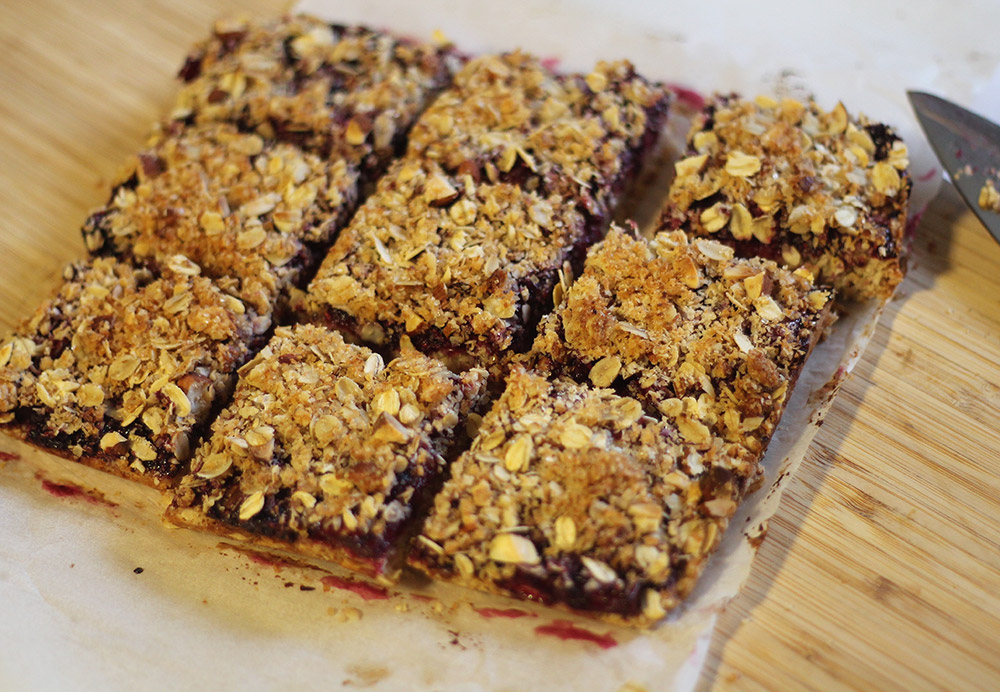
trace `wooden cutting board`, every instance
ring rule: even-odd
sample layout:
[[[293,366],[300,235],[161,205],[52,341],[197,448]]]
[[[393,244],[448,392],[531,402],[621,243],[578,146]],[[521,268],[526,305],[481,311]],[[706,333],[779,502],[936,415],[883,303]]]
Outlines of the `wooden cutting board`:
[[[772,522],[745,591],[723,612],[700,689],[747,690],[1000,689],[1000,248],[963,206],[952,187],[946,186],[922,218],[908,276],[887,310],[867,352],[842,390]],[[191,43],[204,35],[214,18],[235,11],[236,4],[219,0],[200,2],[67,2],[43,1],[0,4],[0,289],[0,329],[7,331],[55,287],[62,264],[83,253],[78,229],[88,210],[103,201],[110,176],[142,140],[151,122],[166,109],[175,91],[172,77]],[[275,14],[287,6],[273,0],[249,0],[238,7],[248,13]]]

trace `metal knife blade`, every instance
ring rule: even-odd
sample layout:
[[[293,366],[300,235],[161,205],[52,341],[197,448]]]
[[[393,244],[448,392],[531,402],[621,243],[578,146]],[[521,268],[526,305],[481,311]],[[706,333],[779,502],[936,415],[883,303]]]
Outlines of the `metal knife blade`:
[[[959,106],[936,96],[922,92],[908,91],[907,95],[921,125],[940,161],[964,200],[996,240],[1000,243],[1000,214],[982,209],[978,202],[980,191],[987,179],[991,179],[1000,190],[1000,127],[986,119]]]

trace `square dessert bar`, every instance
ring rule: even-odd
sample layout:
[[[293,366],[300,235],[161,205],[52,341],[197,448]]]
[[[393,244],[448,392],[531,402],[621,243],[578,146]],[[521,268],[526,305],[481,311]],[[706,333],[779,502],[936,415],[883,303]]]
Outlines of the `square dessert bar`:
[[[669,92],[637,75],[629,62],[599,62],[590,74],[556,75],[533,56],[518,52],[472,59],[455,77],[454,85],[439,96],[414,126],[408,145],[408,156],[434,160],[453,173],[470,173],[475,181],[512,182],[549,195],[554,194],[576,201],[602,231],[624,190],[655,143],[668,112]]]
[[[652,625],[689,594],[709,555],[716,547],[742,493],[732,481],[733,469],[755,463],[744,447],[715,438],[709,446],[689,444],[671,423],[645,416],[638,401],[564,379],[553,381],[515,367],[504,392],[484,418],[471,447],[453,463],[451,477],[438,496],[411,553],[410,564],[435,577],[483,590],[566,607],[630,625]]]
[[[303,309],[310,318],[392,352],[405,336],[421,351],[440,358],[457,370],[477,363],[491,369],[508,349],[524,351],[530,344],[533,327],[552,304],[551,296],[565,265],[585,253],[585,221],[571,200],[543,196],[508,183],[475,182],[470,174],[451,174],[433,162],[404,159],[393,166],[336,241],[309,287]]]
[[[677,175],[660,225],[712,237],[735,247],[739,256],[760,256],[784,263],[791,268],[807,267],[821,283],[834,286],[845,299],[888,298],[905,273],[905,232],[910,181],[906,146],[890,127],[861,117],[851,118],[841,103],[828,113],[813,103],[806,105],[787,98],[779,103],[765,96],[751,102],[732,96],[716,96],[696,120],[688,138],[689,156],[676,163]]]
[[[259,345],[269,322],[206,278],[198,276],[198,267],[181,256],[168,263],[160,278],[105,257],[68,265],[61,289],[0,344],[0,428],[30,443],[91,466],[154,486],[168,482],[180,472],[214,406],[229,394],[236,371]]]
[[[278,300],[314,266],[317,250],[324,250],[355,207],[358,195],[358,171],[342,159],[329,160],[302,150],[295,145],[268,140],[255,133],[241,133],[234,124],[221,123],[187,126],[170,122],[154,133],[143,152],[134,157],[113,189],[108,203],[90,216],[83,229],[86,245],[92,253],[110,254],[134,263],[151,265],[155,269],[180,253],[197,263],[208,276],[238,278],[240,296],[262,313],[270,313]]]
[[[638,398],[650,415],[665,416],[676,425],[685,443],[708,446],[716,436],[742,445],[759,457],[765,450],[802,365],[829,321],[830,291],[815,286],[807,269],[790,271],[769,260],[734,258],[733,248],[703,237],[690,240],[682,231],[662,232],[650,241],[636,238],[614,227],[603,242],[591,248],[582,274],[569,289],[562,303],[542,321],[528,361],[540,371],[614,389]],[[756,480],[747,476],[742,482],[751,486]]]
[[[242,369],[232,402],[212,424],[212,437],[200,447],[187,474],[174,490],[167,518],[179,524],[334,561],[388,581],[396,577],[402,558],[399,549],[416,531],[433,495],[443,482],[451,449],[464,438],[464,420],[479,404],[487,377],[482,370],[470,370],[460,376],[449,372],[440,362],[410,351],[385,365],[380,356],[363,347],[346,344],[339,334],[318,326],[279,327],[268,345]]]
[[[192,51],[179,74],[184,83],[171,118],[192,122],[225,121],[268,138],[294,142],[330,158],[343,158],[365,171],[378,172],[403,146],[407,129],[435,92],[447,84],[461,61],[451,50],[413,42],[360,27],[344,27],[305,16],[294,16],[261,23],[232,20],[218,22],[211,37]]]

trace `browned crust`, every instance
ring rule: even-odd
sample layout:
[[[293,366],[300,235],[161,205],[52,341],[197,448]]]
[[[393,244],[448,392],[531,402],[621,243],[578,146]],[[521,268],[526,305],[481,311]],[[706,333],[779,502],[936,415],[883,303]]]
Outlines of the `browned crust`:
[[[397,582],[404,559],[401,550],[409,536],[400,541],[384,554],[378,557],[361,557],[346,547],[335,543],[301,538],[292,543],[245,530],[232,524],[208,518],[198,510],[190,508],[181,508],[171,505],[164,510],[163,517],[177,527],[191,529],[246,543],[255,548],[269,548],[304,557],[328,561],[368,576],[383,584],[389,585]]]
[[[711,235],[734,246],[740,256],[758,256],[809,269],[821,283],[833,286],[846,299],[888,298],[905,273],[905,232],[910,181],[906,148],[892,128],[861,116],[851,118],[841,103],[828,113],[814,103],[803,104],[788,98],[778,102],[764,96],[752,102],[731,95],[715,97],[695,122],[688,139],[688,157],[676,163],[677,173],[661,223],[663,228],[682,228],[692,234]]]

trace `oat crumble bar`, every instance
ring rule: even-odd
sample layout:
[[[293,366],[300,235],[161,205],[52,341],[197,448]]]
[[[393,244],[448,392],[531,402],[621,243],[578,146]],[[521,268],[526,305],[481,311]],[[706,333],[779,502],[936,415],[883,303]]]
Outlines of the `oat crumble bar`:
[[[577,202],[599,228],[605,225],[623,192],[657,138],[667,115],[669,92],[637,75],[629,62],[599,62],[590,74],[558,75],[545,68],[537,58],[520,52],[474,58],[455,77],[453,87],[443,92],[416,123],[408,141],[407,156],[435,160],[453,174],[470,174],[475,181],[510,182]]]
[[[143,152],[134,157],[113,189],[108,203],[90,216],[83,229],[86,246],[92,253],[111,254],[132,263],[158,267],[178,253],[186,255],[212,277],[234,277],[240,281],[239,295],[261,313],[270,313],[280,298],[315,265],[315,254],[325,248],[356,206],[359,172],[343,159],[325,159],[290,144],[267,140],[254,133],[243,133],[233,124],[221,123],[187,126],[169,123],[155,131]]]
[[[347,27],[304,16],[293,16],[265,22],[223,20],[216,23],[212,37],[191,52],[179,74],[184,83],[171,117],[188,122],[224,121],[238,124],[243,130],[256,131],[264,137],[293,142],[331,159],[342,158],[365,171],[377,173],[403,146],[407,130],[434,93],[447,84],[461,60],[451,50],[413,42],[361,27]]]
[[[815,104],[761,97],[751,102],[732,95],[715,97],[695,122],[688,138],[688,157],[676,163],[677,177],[672,184],[661,227],[714,237],[735,247],[739,256],[769,258],[793,268],[807,267],[821,283],[832,285],[846,299],[888,298],[905,273],[904,238],[910,181],[906,146],[891,128],[863,117],[851,118],[841,103],[828,113]]]
[[[681,231],[661,232],[648,242],[614,226],[604,241],[590,249],[583,274],[572,284],[560,305],[543,320],[527,361],[543,373],[566,376],[601,387],[610,387],[641,400],[648,414],[667,417],[676,425],[684,441],[694,445],[711,445],[716,437],[739,443],[758,456],[764,452],[801,368],[829,321],[830,291],[815,286],[807,270],[790,271],[767,259],[736,259],[732,248],[707,238],[690,239]]]
[[[411,552],[410,564],[435,577],[482,590],[567,607],[626,624],[651,626],[687,595],[716,547],[742,493],[734,471],[755,461],[743,446],[716,439],[708,446],[688,443],[672,424],[645,416],[638,401],[564,379],[555,381],[515,368],[508,379],[506,390],[485,417],[471,446],[452,466],[452,476],[434,500],[434,506]]]
[[[0,344],[0,423],[6,432],[52,452],[148,485],[160,485],[178,475],[212,410],[228,394],[237,369],[259,345],[269,322],[206,278],[198,276],[198,267],[182,256],[168,263],[161,278],[106,257],[69,264],[60,290]]]
[[[508,183],[476,183],[469,174],[451,175],[435,163],[408,159],[396,163],[339,237],[309,287],[304,309],[312,318],[380,347],[392,350],[406,337],[420,350],[443,359],[457,370],[477,363],[492,368],[507,349],[526,350],[535,323],[551,306],[551,293],[565,267],[583,254],[588,239],[584,220],[572,200],[543,196]]]
[[[403,556],[398,551],[417,529],[434,492],[441,486],[454,441],[462,441],[466,417],[479,405],[486,379],[483,370],[470,370],[460,376],[451,373],[441,363],[411,351],[384,365],[382,357],[363,347],[346,344],[339,334],[319,326],[279,327],[270,343],[242,370],[232,402],[212,424],[212,437],[197,451],[189,473],[175,488],[168,518],[181,525],[249,539],[256,543],[335,561],[387,581],[396,578]]]

